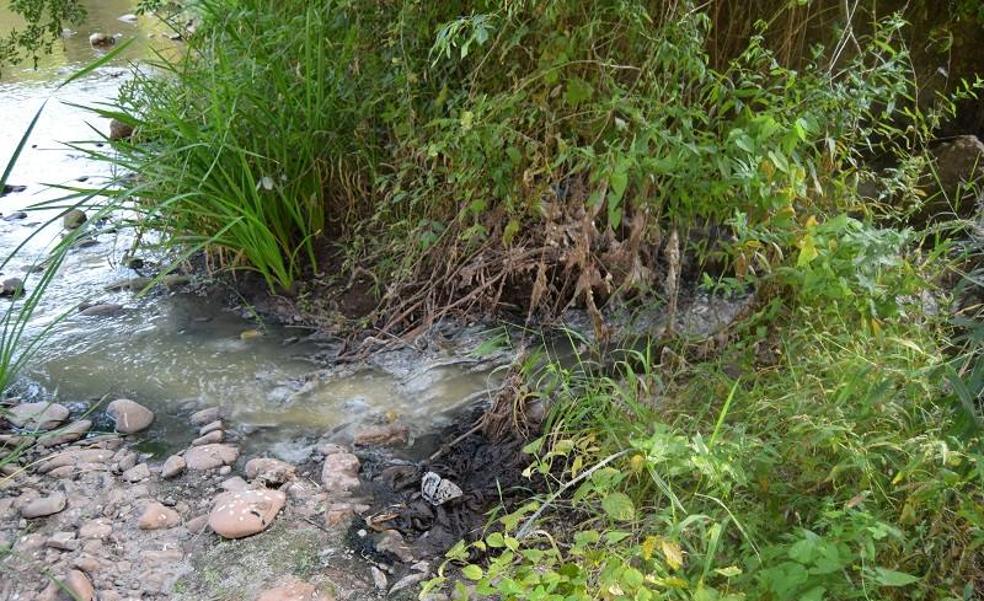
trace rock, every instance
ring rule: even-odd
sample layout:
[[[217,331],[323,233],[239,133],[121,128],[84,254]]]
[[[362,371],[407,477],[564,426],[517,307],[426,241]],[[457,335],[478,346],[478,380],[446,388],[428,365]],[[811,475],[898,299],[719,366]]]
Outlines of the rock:
[[[193,446],[199,446],[220,443],[224,440],[224,434],[222,430],[214,430],[193,440],[191,444]]]
[[[218,420],[220,417],[220,409],[217,407],[211,407],[199,411],[192,414],[189,419],[190,423],[195,426],[202,426]]]
[[[248,461],[245,466],[246,479],[258,481],[266,486],[278,486],[296,477],[296,470],[295,466],[280,460],[272,458],[255,458]]]
[[[272,588],[265,590],[257,597],[257,601],[332,601],[334,597],[320,593],[313,585],[302,581],[293,576],[289,576],[282,579]]]
[[[931,192],[941,192],[946,196],[929,204],[948,211],[954,210],[959,215],[966,217],[972,214],[982,200],[979,190],[975,190],[967,184],[984,179],[984,142],[975,135],[962,135],[951,138],[939,143],[932,149],[935,165],[935,173],[937,177],[931,177]]]
[[[207,470],[233,464],[238,458],[239,454],[239,450],[236,446],[228,444],[209,444],[207,445],[193,447],[184,452],[184,456],[188,469],[197,470]]]
[[[385,591],[388,587],[388,579],[384,572],[375,566],[371,566],[371,574],[374,585],[378,591]]]
[[[19,278],[13,277],[3,280],[0,286],[0,296],[7,297],[19,297],[25,292],[23,280]]]
[[[134,14],[124,14],[118,18],[119,21],[129,23],[136,23],[138,20],[138,16]]]
[[[188,521],[185,526],[190,533],[194,534],[198,534],[202,532],[208,524],[209,517],[207,514],[198,516]]]
[[[78,440],[84,436],[92,427],[92,420],[79,420],[65,427],[43,435],[38,438],[38,445],[45,447],[52,447]]]
[[[174,510],[169,508],[158,502],[154,501],[147,504],[143,512],[138,521],[138,527],[143,530],[151,530],[171,528],[180,524],[181,520],[180,515]]]
[[[107,412],[115,421],[116,427],[116,431],[125,434],[129,434],[141,431],[150,426],[154,419],[154,413],[141,405],[129,399],[118,399],[107,405]]]
[[[46,601],[95,601],[95,591],[92,584],[87,576],[79,570],[71,570],[68,574],[61,582],[61,587],[58,583],[52,582],[41,594],[39,599]]]
[[[52,430],[64,422],[69,417],[69,410],[64,406],[56,403],[41,402],[21,403],[11,408],[5,418],[15,427],[33,430]]]
[[[399,591],[415,585],[428,578],[428,574],[424,573],[412,573],[397,581],[389,591],[389,595],[393,595]]]
[[[321,479],[326,491],[332,494],[345,493],[357,488],[360,484],[358,474],[360,467],[359,459],[351,453],[342,452],[333,454],[326,457],[323,466]]]
[[[124,307],[121,305],[113,303],[98,303],[80,308],[80,315],[86,316],[99,317],[115,316],[124,312]]]
[[[414,557],[400,532],[396,530],[384,530],[377,538],[375,542],[376,551],[389,553],[395,556],[401,561],[405,563],[414,563]]]
[[[20,510],[21,516],[27,519],[32,519],[52,515],[65,509],[66,505],[66,498],[64,494],[60,492],[55,492],[48,496],[33,500],[22,506]]]
[[[286,496],[283,492],[274,490],[250,490],[223,493],[216,498],[214,507],[209,516],[209,527],[222,537],[232,539],[245,537],[261,532],[271,525],[273,520],[286,503]]]
[[[141,463],[123,472],[122,479],[128,482],[133,483],[149,478],[151,475],[148,465],[145,463]]]
[[[355,511],[353,505],[349,503],[334,503],[325,510],[325,525],[330,528],[334,528],[340,526],[346,527],[350,521],[355,515]]]
[[[14,185],[4,184],[0,192],[0,196],[4,196],[8,194],[24,192],[26,190],[26,186],[20,185]]]
[[[104,33],[97,32],[90,35],[89,42],[92,47],[99,48],[106,48],[115,45],[116,41],[115,37]]]
[[[16,211],[4,217],[4,221],[9,222],[26,219],[28,216],[26,212],[20,211]]]
[[[191,278],[189,276],[181,274],[170,274],[161,278],[161,284],[168,288],[173,288],[185,285],[191,282]]]
[[[109,138],[112,141],[116,141],[127,140],[131,138],[134,132],[134,127],[131,125],[117,119],[111,119],[109,126],[110,131]]]
[[[216,420],[201,427],[199,431],[199,435],[202,436],[216,430],[223,430],[223,424],[222,420]]]
[[[421,484],[421,495],[427,502],[433,505],[438,506],[455,499],[460,498],[463,494],[462,489],[456,484],[448,479],[444,479],[434,472],[428,472],[422,477]]]
[[[56,532],[45,542],[45,546],[61,550],[70,551],[77,549],[79,544],[75,533],[70,531],[59,531],[61,532]]]
[[[234,492],[240,491],[249,488],[248,483],[242,478],[238,476],[234,476],[221,482],[219,486],[225,491]]]
[[[409,428],[400,424],[387,424],[385,425],[366,426],[357,431],[352,442],[357,446],[406,446],[409,436]]]
[[[87,216],[85,212],[80,209],[75,208],[68,211],[63,217],[63,225],[65,229],[72,230],[78,229],[80,227],[87,221]]]
[[[80,526],[78,536],[82,539],[95,539],[99,540],[108,538],[113,533],[113,528],[111,524],[101,519],[96,519],[84,523]]]
[[[64,451],[51,456],[39,463],[35,469],[40,473],[48,473],[57,468],[68,467],[75,468],[85,465],[102,464],[108,462],[114,455],[113,451],[105,449],[79,449],[74,447],[70,447]]]
[[[183,473],[187,466],[185,459],[177,455],[171,455],[164,463],[162,467],[161,474],[161,478],[171,478]]]

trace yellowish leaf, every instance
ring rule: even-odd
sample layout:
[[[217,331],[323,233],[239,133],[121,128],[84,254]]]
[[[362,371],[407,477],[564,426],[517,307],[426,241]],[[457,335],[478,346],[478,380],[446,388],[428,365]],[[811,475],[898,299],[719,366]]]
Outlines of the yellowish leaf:
[[[684,554],[682,548],[675,542],[663,539],[660,543],[660,547],[663,555],[667,563],[671,569],[676,570],[680,569],[682,567],[684,560]]]

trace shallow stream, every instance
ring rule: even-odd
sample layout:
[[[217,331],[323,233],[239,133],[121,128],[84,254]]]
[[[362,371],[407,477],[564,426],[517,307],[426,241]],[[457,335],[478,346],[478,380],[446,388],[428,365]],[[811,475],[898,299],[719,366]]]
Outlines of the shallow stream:
[[[452,337],[451,347],[427,358],[397,353],[365,366],[311,375],[322,367],[311,358],[331,353],[331,342],[309,340],[307,330],[287,330],[228,312],[221,300],[166,290],[140,297],[129,291],[106,291],[109,285],[141,274],[122,265],[133,235],[110,222],[85,224],[93,235],[85,247],[73,249],[32,319],[26,336],[37,336],[44,327],[54,324],[12,389],[14,393],[34,400],[53,399],[84,413],[102,399],[131,398],[153,409],[158,416],[152,428],[144,433],[145,448],[159,455],[182,448],[196,435],[186,426],[186,414],[200,406],[221,405],[239,433],[246,452],[265,452],[294,461],[312,438],[329,433],[344,440],[358,422],[400,419],[418,436],[450,421],[463,401],[476,398],[489,385],[489,367],[469,360],[459,360],[480,336],[474,332]],[[0,167],[8,160],[39,106],[48,103],[7,183],[26,188],[0,198],[0,255],[6,256],[57,214],[59,209],[37,210],[36,206],[66,194],[50,185],[92,186],[111,177],[108,165],[93,161],[65,144],[96,141],[108,132],[108,122],[78,106],[111,102],[133,65],[139,65],[153,47],[166,51],[174,46],[162,24],[147,16],[130,23],[119,18],[134,11],[136,3],[124,0],[89,0],[87,22],[67,33],[52,55],[43,58],[36,70],[27,65],[4,70],[0,86]],[[4,269],[0,279],[19,277],[32,286],[31,270],[63,232],[59,220],[33,237]],[[96,31],[134,40],[117,61],[59,90],[58,83],[101,55],[87,40]],[[76,307],[93,303],[114,303],[125,307],[117,316],[82,316]],[[0,5],[0,36],[17,24],[4,3]],[[4,311],[9,300],[0,299]]]

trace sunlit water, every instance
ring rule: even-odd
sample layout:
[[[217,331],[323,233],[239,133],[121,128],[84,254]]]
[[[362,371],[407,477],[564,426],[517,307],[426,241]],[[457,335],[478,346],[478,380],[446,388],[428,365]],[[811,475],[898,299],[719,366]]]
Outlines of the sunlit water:
[[[126,230],[115,231],[113,221],[87,225],[96,243],[73,250],[32,320],[29,337],[51,324],[53,328],[13,389],[23,396],[58,400],[81,413],[101,399],[129,397],[154,409],[159,419],[145,435],[147,448],[167,452],[187,444],[195,434],[186,426],[186,414],[198,406],[222,405],[246,446],[291,458],[298,446],[327,433],[344,440],[360,422],[398,418],[418,436],[450,420],[454,409],[489,386],[488,367],[442,360],[439,353],[429,364],[401,356],[366,367],[310,379],[317,366],[311,360],[324,346],[304,341],[305,331],[288,331],[250,321],[223,309],[218,301],[164,292],[140,298],[129,291],[107,292],[107,285],[139,275],[120,263],[133,238]],[[108,166],[88,159],[65,144],[90,143],[109,131],[107,122],[77,105],[90,106],[112,100],[132,65],[140,61],[150,46],[167,49],[166,29],[146,16],[131,24],[117,18],[134,10],[134,3],[121,0],[91,0],[87,23],[74,29],[37,70],[24,66],[5,70],[0,83],[0,166],[6,163],[39,107],[47,105],[7,183],[26,186],[26,190],[0,198],[0,211],[6,217],[25,210],[27,218],[0,221],[0,254],[7,256],[59,210],[37,210],[37,205],[66,194],[48,185],[93,186],[111,177]],[[97,31],[135,40],[117,62],[59,90],[58,84],[70,75],[102,54],[88,45],[89,34]],[[29,272],[62,233],[57,222],[34,237],[5,267],[0,278],[23,277],[29,290],[36,275]],[[120,303],[126,310],[115,317],[86,317],[76,311],[80,303]],[[0,2],[0,34],[17,24]],[[465,336],[459,345],[442,354],[448,358],[466,351],[474,337]],[[243,331],[260,329],[260,337],[243,336]]]

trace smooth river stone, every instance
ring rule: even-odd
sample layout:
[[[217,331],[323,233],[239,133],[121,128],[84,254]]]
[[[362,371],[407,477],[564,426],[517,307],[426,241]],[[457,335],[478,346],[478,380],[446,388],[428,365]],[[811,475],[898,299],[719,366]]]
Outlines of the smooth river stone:
[[[20,510],[22,517],[30,519],[49,516],[64,510],[66,506],[66,498],[64,493],[56,492],[48,496],[36,499],[22,506]]]
[[[75,441],[81,439],[91,429],[92,425],[91,420],[80,420],[56,431],[45,434],[38,438],[38,444],[47,447],[51,447]]]
[[[203,426],[219,419],[220,417],[220,409],[217,407],[211,407],[209,408],[203,409],[192,414],[189,419],[190,423],[195,426]]]
[[[220,494],[215,500],[214,507],[209,516],[209,525],[213,531],[225,538],[232,539],[241,538],[261,532],[270,526],[276,516],[286,503],[286,496],[283,492],[275,490],[264,490],[249,489],[240,491]]]
[[[313,585],[300,580],[293,576],[289,576],[284,578],[273,587],[262,592],[256,601],[332,601],[334,597],[320,593]]]
[[[238,459],[239,453],[238,447],[228,444],[207,444],[207,445],[191,447],[184,452],[184,459],[188,469],[195,470],[206,470],[218,468],[227,465],[232,465]]]
[[[174,510],[169,508],[158,502],[154,501],[147,504],[143,512],[138,521],[138,527],[143,530],[151,530],[171,528],[180,524],[181,520],[180,515]]]
[[[69,410],[62,405],[56,403],[41,402],[23,403],[10,408],[6,418],[14,427],[36,430],[51,430],[63,423],[69,417]]]
[[[186,461],[181,456],[175,455],[171,455],[164,463],[161,470],[161,478],[172,478],[182,473],[187,466]]]
[[[140,404],[128,399],[119,399],[110,403],[107,407],[106,412],[115,420],[116,431],[125,434],[129,434],[141,431],[149,427],[154,420],[154,413]]]

